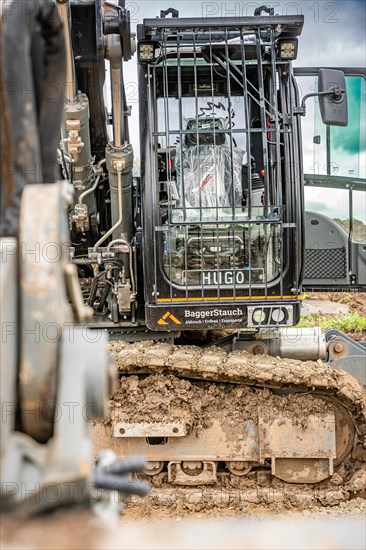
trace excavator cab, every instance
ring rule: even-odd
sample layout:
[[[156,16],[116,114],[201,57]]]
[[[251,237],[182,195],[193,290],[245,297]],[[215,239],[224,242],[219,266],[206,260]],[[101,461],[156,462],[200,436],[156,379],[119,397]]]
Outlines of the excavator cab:
[[[141,145],[141,196],[143,208],[143,255],[147,327],[153,330],[191,329],[290,326],[297,324],[300,313],[300,286],[302,267],[302,229],[303,219],[302,162],[299,141],[299,118],[294,111],[297,94],[291,64],[303,23],[303,16],[246,17],[242,21],[169,18],[146,20],[138,28],[138,42]]]
[[[68,36],[73,45],[69,62],[73,85],[66,102],[59,153],[63,176],[74,184],[75,196],[69,219],[72,243],[70,258],[77,266],[85,302],[93,308],[92,328],[103,327],[118,337],[158,339],[177,338],[183,329],[262,329],[295,326],[299,320],[302,286],[305,276],[306,288],[362,285],[363,249],[343,232],[336,240],[333,252],[329,252],[328,225],[322,221],[321,242],[311,213],[305,215],[304,187],[306,196],[312,184],[306,141],[301,144],[300,121],[305,110],[292,66],[303,24],[303,16],[256,15],[242,18],[181,18],[176,10],[162,13],[160,18],[144,20],[137,30],[139,125],[132,112],[131,129],[140,126],[139,149],[134,131],[131,146],[128,118],[131,113],[126,97],[129,84],[124,85],[123,66],[133,55],[128,9],[99,0],[94,3],[71,2]],[[343,72],[321,69],[316,110],[329,130],[331,124],[346,124],[347,107]],[[105,75],[109,73],[111,97],[106,96]],[[312,113],[308,103],[308,116],[304,118],[306,129]],[[122,17],[124,24],[119,27],[113,22]],[[305,179],[302,152],[306,155]],[[355,114],[350,104],[349,118]]]

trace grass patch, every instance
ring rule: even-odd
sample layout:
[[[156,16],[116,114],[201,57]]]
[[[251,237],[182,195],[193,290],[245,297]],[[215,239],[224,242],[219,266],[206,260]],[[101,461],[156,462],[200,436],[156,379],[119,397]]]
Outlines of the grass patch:
[[[366,332],[366,317],[362,316],[358,313],[350,313],[350,314],[334,316],[332,315],[325,315],[311,314],[301,317],[300,321],[297,327],[304,328],[309,328],[318,326],[323,330],[334,328],[346,332],[357,333],[361,335]]]

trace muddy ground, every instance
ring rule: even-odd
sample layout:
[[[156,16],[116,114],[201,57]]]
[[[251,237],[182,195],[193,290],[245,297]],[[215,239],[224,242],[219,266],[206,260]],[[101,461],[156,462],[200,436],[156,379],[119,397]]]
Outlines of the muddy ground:
[[[326,292],[320,293],[307,293],[307,300],[328,300],[333,302],[346,305],[349,309],[349,313],[359,313],[362,317],[366,315],[366,293],[352,293],[330,292]]]
[[[174,376],[157,374],[140,380],[135,376],[123,377],[112,402],[115,407],[114,412],[114,419],[119,421],[136,422],[171,422],[184,420],[189,431],[194,431],[198,436],[202,429],[211,427],[214,419],[220,417],[221,423],[229,425],[241,424],[244,418],[248,420],[256,420],[260,408],[260,415],[263,420],[268,420],[275,414],[279,412],[291,419],[296,418],[299,423],[305,422],[307,415],[326,412],[327,408],[331,410],[330,405],[312,396],[293,395],[287,396],[272,395],[268,390],[259,391],[246,387],[227,385],[220,385],[207,382],[192,381],[178,378]],[[123,414],[118,413],[123,410]]]
[[[366,511],[365,501],[357,499],[343,505],[330,508],[316,508],[298,513],[280,511],[273,508],[258,509],[247,507],[239,513],[228,509],[219,513],[191,514],[187,516],[148,510],[143,514],[128,506],[118,524],[106,524],[86,511],[59,511],[53,515],[26,521],[3,519],[0,525],[0,545],[2,550],[169,550],[336,550],[364,550],[366,543],[365,525]]]
[[[321,312],[321,303],[327,301],[339,306],[344,307],[349,311],[345,314],[331,314],[323,312],[312,314],[312,323],[321,325],[325,322],[326,328],[333,328],[331,322],[332,317],[341,323],[341,330],[347,335],[357,341],[366,341],[366,329],[359,322],[346,319],[354,316],[359,316],[359,318],[366,318],[366,293],[350,293],[332,292],[324,293],[305,293],[306,300],[305,303],[309,304],[313,301],[317,308],[319,307]]]
[[[126,420],[126,410],[131,421],[148,420],[168,420],[183,418],[194,429],[199,430],[208,426],[217,409],[222,410],[222,415],[240,422],[245,412],[249,419],[253,407],[246,407],[246,401],[251,401],[253,392],[247,388],[220,386],[206,382],[196,383],[171,376],[167,377],[157,373],[140,382],[137,376],[123,378],[113,401],[116,406],[114,420]],[[136,500],[126,506],[126,515],[129,519],[150,518],[181,518],[186,516],[205,517],[219,517],[244,515],[275,515],[281,513],[292,514],[298,511],[305,515],[338,514],[342,516],[357,515],[362,519],[366,513],[366,503],[362,498],[340,504],[335,500],[332,507],[322,505],[320,501],[317,505],[308,501],[299,506],[300,499],[293,499],[294,506],[289,505],[288,500],[284,503],[261,505],[245,503],[242,508],[236,504],[225,507],[183,506],[167,497],[167,506],[157,506],[152,502],[141,504]],[[365,294],[327,293],[313,293],[308,295],[306,299],[327,300],[347,305],[349,312],[364,315],[366,310]],[[134,365],[129,350],[117,343],[113,343],[112,348],[118,364],[128,371],[128,364]],[[291,403],[286,404],[296,417],[300,411],[306,411],[311,404],[308,395],[305,399],[296,396],[291,410]],[[159,351],[156,364],[174,366],[175,361],[170,359],[175,352],[173,348]],[[145,358],[141,359],[140,353],[136,353],[135,364],[143,368],[151,360],[153,351],[148,346],[142,346]],[[267,408],[272,411],[277,408],[272,398],[263,394],[261,407],[264,412]],[[218,352],[217,363],[207,368],[227,371],[227,365],[223,369],[221,352]],[[185,358],[192,368],[202,362],[202,358],[196,359],[193,352],[193,356]],[[253,358],[249,363],[263,362],[276,363],[275,359]],[[316,363],[315,367],[318,375],[321,365]],[[315,379],[315,371],[310,375],[313,383]],[[288,362],[294,364],[294,369],[298,368],[297,362]],[[124,403],[122,417],[120,403]],[[278,365],[267,365],[271,370]],[[173,386],[178,392],[171,391]],[[153,418],[154,414],[158,414],[157,418]],[[154,389],[150,388],[153,381]]]
[[[228,353],[221,349],[211,348],[205,350],[193,346],[179,347],[166,344],[151,345],[114,342],[111,347],[118,368],[124,375],[112,402],[111,416],[97,436],[106,444],[111,441],[109,422],[159,421],[166,422],[184,419],[190,429],[198,432],[209,427],[213,418],[218,418],[231,429],[234,438],[238,438],[237,427],[242,425],[243,420],[259,414],[269,420],[275,415],[289,415],[305,426],[309,413],[325,412],[325,403],[308,394],[308,388],[322,392],[334,391],[346,406],[358,407],[362,418],[366,415],[366,394],[354,378],[319,361],[302,361],[251,355],[245,352]],[[183,488],[174,487],[166,491],[164,473],[153,478],[153,488],[149,500],[142,503],[135,500],[126,507],[131,518],[180,517],[198,513],[204,517],[232,515],[274,513],[313,509],[317,512],[317,506],[336,506],[366,488],[366,470],[359,463],[364,453],[361,442],[353,452],[354,463],[347,463],[345,468],[338,469],[328,483],[317,486],[284,485],[279,479],[267,480],[261,475],[258,490],[256,473],[233,479],[223,479],[223,490],[200,490],[193,488],[188,498]],[[261,390],[243,385],[255,381],[260,380],[260,384],[281,388],[296,385],[304,395],[274,395],[267,389]],[[126,372],[134,373],[141,370],[144,376],[124,376]],[[120,440],[113,438],[117,454]],[[171,374],[163,373],[167,368]]]
[[[264,519],[270,517],[278,519],[285,518],[323,518],[346,517],[366,521],[366,499],[358,498],[332,506],[312,505],[308,505],[302,509],[297,509],[290,506],[284,506],[279,504],[259,505],[252,504],[247,502],[242,504],[241,508],[234,506],[197,510],[185,508],[180,510],[171,506],[154,506],[153,504],[140,501],[136,498],[131,498],[125,504],[124,513],[121,521],[137,521],[141,519],[152,521],[157,520],[173,519],[180,521],[187,517],[196,519],[209,518],[213,519],[224,518],[260,518]]]
[[[4,550],[69,550],[160,549],[232,549],[237,548],[248,550],[306,549],[359,550],[366,548],[366,498],[353,498],[345,502],[334,501],[331,505],[323,505],[321,501],[316,502],[298,498],[298,506],[291,505],[289,501],[265,504],[252,502],[230,502],[226,505],[214,506],[198,506],[193,502],[191,506],[181,506],[178,499],[167,499],[165,505],[157,505],[152,498],[144,500],[133,498],[125,502],[124,514],[116,525],[107,526],[88,511],[60,511],[55,514],[29,521],[5,518],[0,522],[0,547]],[[155,391],[147,381],[141,387],[136,376],[124,378],[115,398],[115,403],[124,401],[131,416],[137,420],[149,416],[154,409],[154,400],[161,408],[161,413],[170,416],[172,410],[176,412],[176,418],[183,417],[197,430],[204,428],[208,423],[219,400],[224,416],[234,402],[237,414],[245,400],[252,395],[253,390],[229,387],[221,388],[207,381],[196,383],[171,377],[163,377],[158,372],[145,380],[156,379]],[[366,314],[365,294],[320,293],[308,295],[307,299],[329,300],[348,305],[350,313]],[[301,410],[311,405],[300,396],[288,404],[290,410]],[[179,401],[175,402],[169,389],[170,384],[179,384]],[[266,404],[271,408],[278,406],[271,396]],[[320,405],[314,399],[311,404],[315,409]],[[265,394],[262,405],[266,406]],[[323,366],[325,376],[327,368]]]

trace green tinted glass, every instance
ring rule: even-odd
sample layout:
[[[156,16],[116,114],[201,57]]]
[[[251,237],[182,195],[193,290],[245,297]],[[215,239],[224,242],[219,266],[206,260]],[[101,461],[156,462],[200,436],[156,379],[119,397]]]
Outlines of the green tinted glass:
[[[366,90],[365,80],[360,77],[348,76],[346,79],[348,102],[349,120],[348,126],[344,127],[330,126],[327,127],[322,123],[319,110],[315,109],[315,135],[320,136],[320,143],[314,145],[314,158],[320,174],[328,173],[330,175],[361,178],[365,178],[366,172],[365,166],[366,152]]]

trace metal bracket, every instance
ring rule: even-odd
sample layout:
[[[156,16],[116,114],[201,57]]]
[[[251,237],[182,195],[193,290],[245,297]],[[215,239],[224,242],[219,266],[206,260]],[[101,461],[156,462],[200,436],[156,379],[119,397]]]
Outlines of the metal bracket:
[[[264,5],[261,6],[255,9],[254,14],[254,16],[261,16],[261,12],[263,11],[269,15],[273,16],[274,14],[274,9]]]
[[[161,10],[160,14],[160,18],[166,18],[170,13],[172,16],[172,18],[178,18],[179,16],[179,11],[173,8],[169,8],[166,10]]]
[[[203,462],[202,465],[203,467],[202,472],[196,475],[190,475],[185,473],[182,469],[182,462],[169,462],[168,467],[168,482],[174,485],[198,486],[199,485],[212,485],[217,483],[217,464],[214,462],[208,461],[210,462]]]
[[[166,423],[162,422],[138,422],[134,423],[124,422],[116,422],[113,427],[114,429],[114,437],[125,438],[136,437],[140,438],[155,437],[182,437],[187,435],[188,431],[185,423],[177,422],[170,422]]]
[[[360,342],[356,342],[337,329],[330,329],[325,332],[325,336],[328,347],[328,361],[333,368],[344,370],[356,378],[359,382],[362,385],[366,384],[366,347]]]
[[[65,140],[67,145],[67,150],[69,155],[76,158],[84,147],[86,145],[82,141],[79,135],[81,128],[81,124],[80,120],[74,119],[70,120],[66,120],[66,128],[69,137]]]
[[[342,90],[337,87],[333,87],[332,89],[327,91],[307,94],[303,97],[301,104],[301,106],[295,107],[293,109],[293,114],[296,115],[306,116],[306,105],[305,103],[307,99],[311,97],[328,96],[333,96],[334,99],[338,100],[345,92],[345,90]]]

